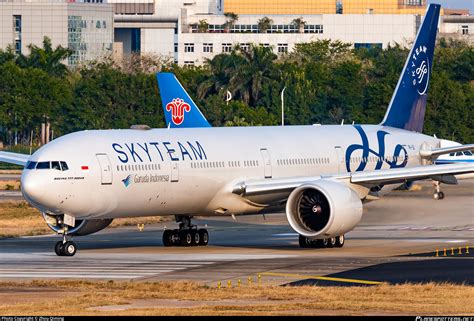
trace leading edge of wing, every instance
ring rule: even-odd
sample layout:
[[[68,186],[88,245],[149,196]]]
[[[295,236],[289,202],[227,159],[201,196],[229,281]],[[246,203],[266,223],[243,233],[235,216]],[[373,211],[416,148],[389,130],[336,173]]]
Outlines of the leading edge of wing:
[[[25,166],[29,159],[31,155],[21,154],[17,153],[7,152],[0,151],[0,162],[3,162],[18,165]]]

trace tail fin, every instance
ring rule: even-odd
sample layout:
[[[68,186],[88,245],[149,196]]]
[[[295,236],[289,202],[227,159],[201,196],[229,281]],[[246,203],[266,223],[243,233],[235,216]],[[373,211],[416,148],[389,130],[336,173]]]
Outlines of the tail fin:
[[[441,5],[436,4],[429,4],[427,11],[412,48],[408,57],[387,111],[381,125],[394,127],[414,131],[421,132],[423,129],[424,118],[429,84],[439,17]]]
[[[211,126],[199,109],[177,79],[173,73],[157,73],[157,79],[159,87],[167,126],[174,128],[211,127]]]

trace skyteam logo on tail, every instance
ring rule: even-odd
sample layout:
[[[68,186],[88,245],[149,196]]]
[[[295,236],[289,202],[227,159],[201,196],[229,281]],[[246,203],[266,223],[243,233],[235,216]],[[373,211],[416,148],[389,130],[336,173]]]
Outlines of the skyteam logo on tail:
[[[128,187],[131,183],[132,175],[129,175],[124,179],[121,181],[124,183],[125,187]]]
[[[174,98],[171,102],[166,105],[166,111],[171,112],[172,118],[172,120],[175,125],[179,125],[183,123],[184,119],[184,112],[190,112],[191,108],[189,104],[188,104],[182,99],[178,98]]]
[[[421,45],[414,49],[411,61],[411,68],[412,84],[416,88],[419,95],[424,95],[428,88],[429,81],[430,63],[427,54],[427,46]]]
[[[352,144],[347,148],[345,158],[347,172],[351,172],[351,157],[354,152],[358,150],[362,150],[362,157],[357,158],[361,160],[355,171],[363,171],[367,166],[369,158],[375,156],[377,161],[375,166],[375,170],[381,169],[384,163],[386,163],[392,168],[401,168],[407,166],[408,157],[408,153],[404,146],[400,144],[396,145],[391,157],[386,157],[385,135],[389,135],[389,133],[381,130],[377,131],[378,151],[371,149],[367,135],[360,125],[355,125],[354,127],[358,132],[362,140],[362,144]]]

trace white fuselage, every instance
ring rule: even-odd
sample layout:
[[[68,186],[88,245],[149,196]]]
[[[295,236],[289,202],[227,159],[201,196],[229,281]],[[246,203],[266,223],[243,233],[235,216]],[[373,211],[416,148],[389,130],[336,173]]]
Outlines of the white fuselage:
[[[107,218],[162,215],[211,215],[256,213],[264,208],[264,204],[254,204],[231,192],[234,185],[243,180],[325,175],[360,170],[372,170],[382,168],[420,166],[419,152],[421,148],[433,148],[438,146],[438,139],[417,133],[393,128],[368,125],[358,126],[324,126],[248,127],[222,128],[166,129],[138,130],[104,130],[82,131],[63,136],[42,147],[32,155],[30,162],[62,161],[67,163],[68,170],[46,169],[24,169],[22,177],[22,188],[25,198],[42,211],[54,214],[66,213],[77,218]],[[347,154],[348,149],[353,150],[351,154]]]

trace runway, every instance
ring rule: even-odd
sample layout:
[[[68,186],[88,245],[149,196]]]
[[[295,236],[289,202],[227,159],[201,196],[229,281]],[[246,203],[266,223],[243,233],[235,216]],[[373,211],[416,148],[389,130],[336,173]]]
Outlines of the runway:
[[[373,285],[382,282],[392,283],[442,281],[474,284],[474,247],[474,182],[461,181],[459,186],[442,186],[447,198],[441,201],[434,201],[431,197],[432,191],[430,183],[422,183],[423,189],[415,192],[397,191],[378,201],[366,204],[363,219],[356,229],[347,234],[346,245],[340,249],[302,249],[298,247],[297,236],[287,223],[284,213],[239,217],[234,221],[230,218],[201,218],[192,221],[200,226],[207,226],[210,234],[209,247],[162,247],[161,236],[163,228],[173,228],[177,225],[173,222],[149,225],[141,232],[135,227],[110,228],[93,235],[74,238],[79,248],[75,257],[57,257],[53,251],[54,244],[59,238],[53,235],[0,240],[0,279],[10,280],[33,279],[75,279],[152,281],[163,280],[188,280],[201,282],[215,287],[217,282],[237,284],[239,279],[243,283],[251,281],[267,284]],[[447,251],[444,258],[444,247]]]

